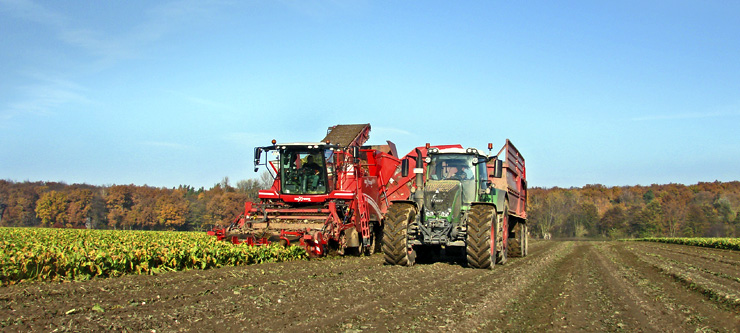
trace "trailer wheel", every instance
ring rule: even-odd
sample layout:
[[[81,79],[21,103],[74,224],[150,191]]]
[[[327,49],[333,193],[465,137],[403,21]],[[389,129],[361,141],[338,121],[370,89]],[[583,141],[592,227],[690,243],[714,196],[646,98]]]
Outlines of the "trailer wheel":
[[[497,231],[499,231],[498,237],[496,238],[497,250],[497,255],[496,259],[498,264],[505,264],[509,255],[510,243],[508,242],[512,239],[508,236],[506,242],[504,239],[504,234],[510,236],[509,229],[509,225],[511,222],[508,212],[509,202],[507,197],[504,203],[503,213],[498,216],[498,220]]]
[[[521,220],[517,219],[517,222],[513,229],[514,235],[515,237],[509,239],[509,244],[510,256],[515,257],[523,257],[527,256],[528,248],[528,238],[527,225]]]
[[[466,248],[467,260],[469,267],[484,269],[493,269],[496,261],[496,249],[495,242],[498,231],[495,224],[496,218],[496,213],[494,207],[486,205],[473,205],[468,214]]]
[[[407,233],[409,224],[415,219],[416,213],[416,209],[413,205],[406,203],[394,203],[389,208],[385,217],[385,224],[383,228],[382,245],[382,250],[384,255],[385,263],[391,265],[397,265],[410,266],[415,263],[416,254],[412,247],[408,246],[407,241],[408,237]]]
[[[526,257],[528,254],[528,228],[526,222],[522,223],[518,223],[521,225],[521,232],[520,241],[522,245],[521,246],[521,251],[522,257]]]

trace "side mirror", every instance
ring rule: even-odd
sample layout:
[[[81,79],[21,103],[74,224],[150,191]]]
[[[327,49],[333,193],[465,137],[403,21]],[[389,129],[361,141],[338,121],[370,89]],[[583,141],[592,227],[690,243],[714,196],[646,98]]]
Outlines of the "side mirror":
[[[409,160],[407,159],[403,159],[401,162],[401,176],[404,178],[408,176],[409,172]]]
[[[255,172],[259,171],[257,166],[260,164],[262,150],[260,147],[256,147],[254,150],[254,158]]]
[[[494,164],[494,172],[493,177],[496,178],[500,178],[502,177],[503,165],[503,161],[499,159],[495,159]]]

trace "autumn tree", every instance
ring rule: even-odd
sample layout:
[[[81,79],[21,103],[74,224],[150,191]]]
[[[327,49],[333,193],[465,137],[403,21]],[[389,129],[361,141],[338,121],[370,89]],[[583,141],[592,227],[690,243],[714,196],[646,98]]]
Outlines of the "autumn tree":
[[[187,215],[189,206],[188,202],[184,197],[184,191],[179,190],[175,190],[170,193],[163,193],[157,198],[156,205],[156,209],[157,221],[160,227],[171,230],[174,229],[178,229],[185,225]]]
[[[607,237],[615,238],[619,237],[624,234],[626,223],[625,215],[624,210],[621,206],[614,206],[606,211],[599,221],[597,229],[600,234]]]
[[[67,212],[67,227],[77,227],[79,228],[84,227],[89,218],[92,208],[93,194],[92,190],[76,188],[69,189]]]
[[[245,180],[237,181],[236,188],[237,192],[240,193],[245,194],[249,200],[254,201],[258,200],[258,193],[261,188],[260,181],[253,179],[249,179]]]
[[[45,227],[50,227],[56,225],[66,225],[67,219],[67,207],[68,209],[67,195],[61,192],[51,190],[43,194],[38,201],[35,209],[37,217],[41,220],[41,225]]]
[[[108,188],[105,200],[108,212],[107,216],[108,222],[108,226],[115,228],[122,228],[126,222],[133,203],[132,186],[118,185],[116,186],[112,186]]]
[[[132,193],[132,204],[126,224],[129,228],[154,230],[159,228],[158,221],[157,204],[159,197],[169,190],[163,190],[147,186],[137,186]]]

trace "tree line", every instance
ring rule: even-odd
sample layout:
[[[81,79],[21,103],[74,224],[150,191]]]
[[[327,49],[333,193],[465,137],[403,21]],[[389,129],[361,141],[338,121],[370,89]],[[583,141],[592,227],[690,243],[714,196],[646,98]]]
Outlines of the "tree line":
[[[208,189],[182,185],[176,188],[160,188],[147,186],[127,185],[96,186],[84,184],[69,185],[57,182],[17,182],[0,179],[0,226],[157,230],[206,230],[218,225],[227,225],[243,211],[245,201],[258,201],[257,190],[267,188],[273,183],[269,174],[265,173],[258,179],[241,180],[233,187],[226,178]],[[663,185],[610,187],[598,184],[575,188],[530,188],[528,198],[528,224],[532,236],[540,238],[547,234],[553,237],[578,237],[615,238],[660,236],[677,237],[740,237],[740,182],[730,182],[709,182],[692,185],[673,184]]]
[[[541,237],[547,234],[556,237],[578,238],[585,237],[609,238],[656,237],[740,237],[740,182],[720,182],[703,182],[693,185],[673,184],[661,185],[609,187],[599,184],[589,185],[579,188],[531,188],[528,195],[528,222],[532,236]]]
[[[205,230],[217,225],[227,225],[243,211],[245,202],[258,200],[258,190],[271,186],[271,181],[263,177],[259,180],[255,179],[242,180],[232,186],[227,177],[207,190],[202,187],[198,189],[185,185],[170,189],[147,186],[127,185],[95,186],[84,184],[76,184],[70,185],[58,182],[16,182],[0,179],[0,226],[13,227],[53,227],[76,228],[154,230]]]

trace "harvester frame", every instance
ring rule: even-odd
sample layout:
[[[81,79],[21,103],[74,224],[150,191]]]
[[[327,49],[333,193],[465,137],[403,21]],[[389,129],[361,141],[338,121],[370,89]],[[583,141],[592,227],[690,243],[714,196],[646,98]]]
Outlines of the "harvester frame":
[[[270,189],[259,191],[259,203],[247,202],[243,213],[228,227],[208,232],[220,239],[225,239],[235,244],[263,245],[275,242],[288,246],[296,243],[304,247],[311,256],[322,256],[330,249],[341,255],[349,250],[359,253],[372,253],[381,246],[376,240],[381,235],[383,217],[391,201],[408,196],[409,187],[401,185],[409,182],[411,177],[402,180],[399,176],[399,160],[393,144],[389,140],[386,145],[362,146],[369,137],[370,124],[338,125],[329,128],[327,135],[322,142],[294,143],[278,144],[274,139],[272,145],[255,148],[255,172],[262,166],[266,166],[275,179]],[[303,171],[309,166],[309,156],[313,156],[311,164],[321,159],[318,168]],[[263,153],[277,155],[277,160],[260,160]]]

